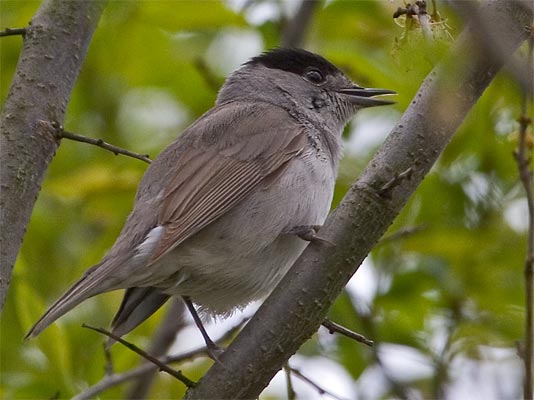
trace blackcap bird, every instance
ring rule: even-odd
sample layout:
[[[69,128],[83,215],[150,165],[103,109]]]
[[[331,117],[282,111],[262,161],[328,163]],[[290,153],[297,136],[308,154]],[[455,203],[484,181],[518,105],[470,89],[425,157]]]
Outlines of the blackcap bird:
[[[330,209],[339,161],[342,154],[342,129],[358,109],[392,103],[372,96],[395,93],[389,90],[363,88],[350,81],[345,74],[321,56],[299,49],[275,49],[253,58],[231,74],[219,92],[215,106],[191,125],[151,163],[139,185],[133,209],[116,241],[107,254],[49,308],[28,333],[26,337],[34,337],[58,318],[86,299],[101,293],[121,289],[127,289],[121,306],[112,324],[114,333],[120,336],[132,330],[156,311],[172,296],[181,296],[194,302],[208,315],[225,316],[255,300],[265,297],[281,279],[316,234],[317,229],[325,220]]]

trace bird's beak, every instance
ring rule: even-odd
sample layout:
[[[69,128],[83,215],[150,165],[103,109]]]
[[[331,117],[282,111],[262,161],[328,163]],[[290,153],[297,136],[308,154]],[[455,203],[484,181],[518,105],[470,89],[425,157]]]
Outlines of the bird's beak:
[[[384,89],[368,88],[363,88],[355,85],[355,86],[348,88],[339,90],[339,93],[347,96],[347,100],[355,105],[362,107],[369,107],[394,104],[396,102],[390,100],[378,99],[373,98],[374,96],[385,95],[392,95],[397,93],[391,90]]]

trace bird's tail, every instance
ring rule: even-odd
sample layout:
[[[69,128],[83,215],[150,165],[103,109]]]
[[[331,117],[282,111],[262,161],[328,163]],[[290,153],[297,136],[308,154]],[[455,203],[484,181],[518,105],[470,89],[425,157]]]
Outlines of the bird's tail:
[[[26,335],[24,339],[27,339],[35,337],[56,320],[65,314],[79,304],[89,298],[100,293],[116,289],[118,287],[113,287],[113,279],[109,279],[109,269],[101,263],[89,269],[80,280],[79,280],[51,306],[48,309],[44,314],[33,326]]]
[[[159,289],[152,287],[133,287],[127,289],[119,310],[113,320],[112,325],[112,333],[120,337],[134,329],[159,309],[170,297],[170,296],[159,291]],[[116,341],[110,338],[107,345],[108,348]]]

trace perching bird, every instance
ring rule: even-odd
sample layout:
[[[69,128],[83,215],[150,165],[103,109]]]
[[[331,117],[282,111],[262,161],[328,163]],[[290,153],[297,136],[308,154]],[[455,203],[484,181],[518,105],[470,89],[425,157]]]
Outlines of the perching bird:
[[[191,125],[151,163],[139,185],[133,209],[115,243],[108,253],[46,311],[26,336],[33,337],[81,302],[100,293],[121,289],[127,289],[121,306],[112,324],[114,333],[120,336],[132,330],[156,311],[172,296],[181,296],[199,305],[202,312],[227,317],[231,312],[267,295],[277,284],[316,234],[317,227],[323,224],[330,209],[339,161],[342,154],[342,129],[358,109],[392,103],[372,96],[395,93],[385,89],[365,89],[353,83],[335,66],[321,56],[299,49],[275,49],[253,58],[232,74],[220,90],[215,106]]]

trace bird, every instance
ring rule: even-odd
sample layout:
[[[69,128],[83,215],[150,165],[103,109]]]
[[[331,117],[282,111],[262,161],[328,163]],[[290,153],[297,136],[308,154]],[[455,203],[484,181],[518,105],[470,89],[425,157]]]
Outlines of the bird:
[[[215,105],[192,124],[155,158],[146,171],[138,186],[133,207],[116,241],[100,262],[90,268],[58,300],[53,303],[27,333],[26,338],[35,337],[56,320],[87,299],[102,293],[122,289],[126,290],[120,307],[112,322],[112,332],[117,336],[125,335],[151,316],[171,297],[183,297],[198,326],[200,319],[192,303],[197,305],[199,314],[207,317],[225,317],[270,293],[311,241],[321,241],[318,231],[330,211],[339,162],[342,155],[342,133],[345,126],[356,112],[363,108],[392,104],[394,102],[374,96],[395,94],[393,90],[364,88],[351,81],[340,69],[320,55],[299,48],[275,48],[251,58],[229,76],[218,93]],[[199,325],[208,346],[210,340]]]

